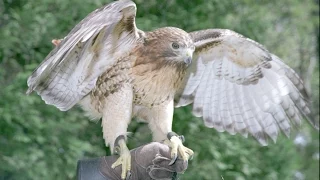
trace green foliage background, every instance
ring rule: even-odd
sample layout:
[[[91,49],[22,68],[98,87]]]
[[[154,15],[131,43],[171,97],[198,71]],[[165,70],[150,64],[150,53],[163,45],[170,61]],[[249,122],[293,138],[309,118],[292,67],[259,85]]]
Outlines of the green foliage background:
[[[0,179],[34,180],[51,179],[74,179],[77,160],[91,157],[102,156],[110,152],[104,147],[101,130],[100,122],[90,122],[78,107],[66,112],[61,112],[52,106],[47,106],[38,95],[25,96],[26,80],[36,66],[40,63],[53,47],[51,40],[55,38],[62,38],[83,18],[90,12],[111,1],[103,0],[80,1],[76,0],[0,0]],[[146,1],[137,0],[137,26],[141,29],[146,31],[165,26],[174,26],[190,31],[207,28],[225,28],[234,30],[265,45],[272,52],[280,57],[303,77],[312,100],[314,118],[319,118],[319,0],[244,0],[240,1],[200,0],[172,0],[160,1],[150,0]],[[240,136],[232,136],[226,133],[218,133],[213,129],[205,128],[201,120],[190,115],[190,107],[175,110],[174,121],[174,131],[186,136],[186,145],[195,151],[195,157],[190,163],[187,171],[179,178],[188,180],[199,179],[228,179],[245,180],[255,179],[278,180],[301,179],[312,180],[319,179],[319,133],[305,124],[301,129],[299,136],[303,136],[307,145],[295,145],[294,140],[297,133],[293,133],[289,140],[281,136],[276,144],[271,143],[269,147],[261,147],[254,141],[250,141]],[[145,125],[134,122],[129,128],[133,134],[129,140],[129,147],[133,148],[150,141],[151,134]],[[299,178],[299,172],[304,178]]]

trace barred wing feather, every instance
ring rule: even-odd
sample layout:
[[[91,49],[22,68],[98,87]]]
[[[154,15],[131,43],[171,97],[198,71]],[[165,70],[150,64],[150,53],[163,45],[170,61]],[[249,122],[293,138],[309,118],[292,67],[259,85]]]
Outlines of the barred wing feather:
[[[203,117],[204,122],[207,127],[214,128],[219,131],[226,131],[232,134],[239,133],[246,137],[249,133],[256,138],[262,145],[267,145],[267,136],[275,142],[280,131],[289,136],[292,125],[300,125],[303,117],[307,117],[310,113],[306,99],[306,95],[302,81],[296,73],[286,65],[276,56],[270,53],[260,44],[241,35],[229,30],[217,29],[210,29],[190,33],[196,47],[194,54],[194,61],[187,74],[185,84],[176,98],[176,107],[184,106],[193,103],[193,114],[198,117]],[[314,126],[318,128],[319,122],[315,120],[311,122]]]
[[[29,78],[27,83],[29,88],[27,94],[36,91],[47,104],[53,105],[63,111],[65,111],[71,108],[94,88],[97,78],[104,72],[114,64],[119,56],[124,54],[132,48],[137,37],[137,29],[135,24],[136,6],[132,1],[117,1],[108,5],[96,10],[90,14],[77,25],[72,30],[62,41],[45,59]]]

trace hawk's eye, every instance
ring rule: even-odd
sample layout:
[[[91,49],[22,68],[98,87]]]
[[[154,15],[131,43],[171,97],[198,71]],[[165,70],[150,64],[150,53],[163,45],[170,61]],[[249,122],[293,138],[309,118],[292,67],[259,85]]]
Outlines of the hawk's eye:
[[[179,44],[178,44],[174,42],[173,44],[172,42],[172,48],[175,49],[179,49]]]

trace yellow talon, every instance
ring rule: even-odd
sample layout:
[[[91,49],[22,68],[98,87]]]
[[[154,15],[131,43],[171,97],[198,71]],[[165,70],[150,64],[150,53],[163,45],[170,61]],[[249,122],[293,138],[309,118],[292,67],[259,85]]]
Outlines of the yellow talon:
[[[171,155],[172,161],[168,164],[171,165],[174,163],[178,156],[184,160],[185,161],[189,160],[193,156],[194,152],[190,149],[186,147],[182,144],[182,142],[180,138],[176,136],[172,136],[170,140],[165,140],[165,144],[167,144],[171,149]]]
[[[114,168],[120,165],[122,165],[121,179],[125,179],[126,177],[126,176],[130,175],[131,165],[131,155],[129,150],[126,145],[125,140],[121,139],[120,141],[119,139],[120,152],[120,156],[117,160],[117,161],[113,163],[111,167]]]

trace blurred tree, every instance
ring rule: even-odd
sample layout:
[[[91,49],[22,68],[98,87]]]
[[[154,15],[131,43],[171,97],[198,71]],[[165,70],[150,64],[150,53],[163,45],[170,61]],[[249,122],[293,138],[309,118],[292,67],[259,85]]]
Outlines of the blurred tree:
[[[105,155],[106,149],[103,143],[100,122],[94,123],[90,122],[77,107],[67,112],[60,112],[55,108],[47,105],[36,95],[26,96],[26,80],[33,70],[52,49],[51,39],[64,37],[72,27],[90,12],[110,1],[101,0],[85,1],[81,3],[77,0],[42,0],[41,2],[33,0],[0,0],[0,140],[0,179],[74,179],[76,163],[78,159]],[[285,0],[281,1],[271,0],[257,0],[234,1],[204,0],[189,1],[185,0],[150,1],[136,0],[138,9],[137,16],[137,26],[143,30],[150,30],[165,26],[174,26],[190,31],[208,28],[225,28],[234,30],[265,45],[272,52],[280,57],[287,63],[301,74],[305,81],[313,103],[314,119],[319,117],[319,48],[319,2],[312,0],[301,1],[295,0]],[[232,136],[226,133],[218,133],[213,129],[209,129],[203,126],[201,119],[195,118],[190,114],[190,107],[175,110],[173,129],[178,133],[185,135],[187,146],[193,149],[196,153],[187,170],[181,179],[235,179],[239,180],[248,179],[298,179],[302,177],[309,180],[318,179],[319,175],[319,133],[306,126],[301,129],[306,146],[295,145],[293,139],[279,138],[277,144],[272,144],[267,147],[261,147],[254,141],[250,141],[240,136]],[[133,132],[128,145],[132,148],[150,141],[150,132],[144,124],[134,122],[129,128]]]

